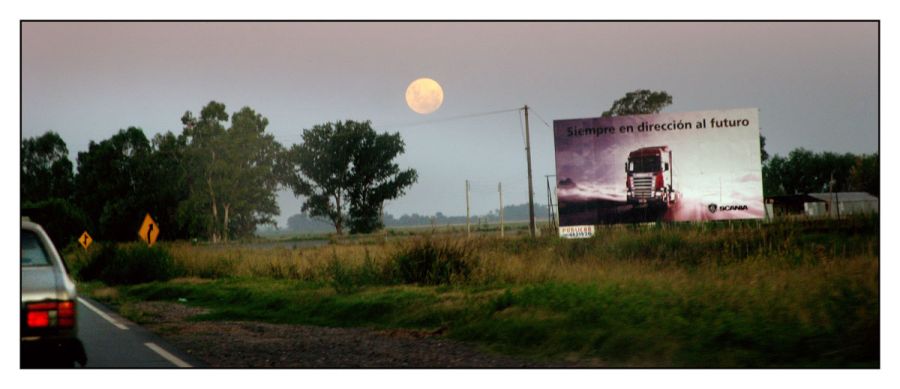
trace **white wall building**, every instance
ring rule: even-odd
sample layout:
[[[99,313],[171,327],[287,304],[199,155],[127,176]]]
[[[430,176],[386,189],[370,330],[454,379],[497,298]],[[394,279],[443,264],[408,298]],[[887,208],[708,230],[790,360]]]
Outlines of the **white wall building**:
[[[879,207],[878,198],[865,192],[835,192],[831,193],[810,193],[809,196],[820,200],[822,202],[808,202],[803,205],[807,216],[825,216],[838,217],[851,214],[870,213],[878,213]]]

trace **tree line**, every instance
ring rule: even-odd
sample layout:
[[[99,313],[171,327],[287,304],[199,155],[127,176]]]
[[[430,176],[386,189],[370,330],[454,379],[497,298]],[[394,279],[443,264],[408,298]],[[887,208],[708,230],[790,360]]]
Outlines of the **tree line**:
[[[282,188],[291,189],[296,196],[304,198],[300,216],[326,221],[339,233],[367,233],[383,227],[383,221],[391,225],[429,224],[432,217],[418,215],[382,216],[384,202],[401,196],[418,179],[415,169],[402,169],[393,161],[406,150],[399,133],[377,133],[368,121],[358,122],[350,120],[325,123],[302,130],[303,143],[286,148],[266,132],[269,120],[247,106],[229,115],[224,104],[212,100],[196,115],[189,110],[181,117],[182,133],[165,132],[148,139],[141,128],[129,127],[100,142],[91,141],[87,151],[77,153],[77,167],[69,160],[67,146],[60,136],[51,130],[39,137],[21,140],[21,184],[22,214],[42,223],[57,243],[66,244],[87,230],[98,240],[132,241],[144,213],[150,213],[160,226],[164,239],[203,238],[215,242],[253,235],[259,225],[272,223],[279,212],[275,192]],[[765,149],[765,137],[760,136],[760,146],[765,196],[836,191],[864,191],[879,197],[879,154],[817,153],[799,147],[785,156],[769,156]],[[637,90],[614,102],[603,116],[657,113],[672,103],[672,97],[664,91]],[[448,224],[452,218],[437,214],[435,223]]]
[[[384,226],[392,227],[427,226],[432,224],[437,226],[456,225],[462,225],[466,223],[466,216],[448,216],[439,211],[432,215],[423,215],[416,213],[402,215],[398,217],[386,212],[383,217]],[[288,218],[285,230],[295,232],[330,232],[335,230],[332,225],[303,213],[298,213]],[[528,204],[504,205],[504,218],[505,222],[527,221],[529,217]],[[485,223],[496,224],[500,219],[499,210],[491,210],[487,214],[470,216],[470,222],[474,225]],[[548,213],[547,206],[543,204],[535,203],[535,214],[537,219],[546,218]]]
[[[802,148],[793,149],[786,157],[776,155],[763,162],[763,184],[765,196],[800,194],[823,192],[845,192],[849,191],[866,192],[879,198],[879,154],[861,154],[825,152],[815,152]]]
[[[415,169],[401,169],[394,161],[405,149],[399,133],[377,133],[368,121],[359,122],[350,120],[326,123],[302,130],[303,144],[284,147],[267,131],[268,119],[247,106],[229,115],[224,104],[212,100],[196,114],[188,110],[181,118],[181,134],[166,132],[149,139],[141,128],[129,127],[100,142],[90,141],[87,151],[77,153],[76,166],[69,160],[67,145],[57,133],[50,131],[38,137],[23,139],[21,146],[21,184],[22,214],[42,223],[57,243],[68,244],[86,230],[97,240],[134,241],[137,228],[147,212],[155,219],[166,239],[202,238],[217,242],[253,235],[260,224],[274,224],[274,217],[280,213],[276,200],[276,191],[284,187],[305,198],[302,210],[313,217],[329,221],[341,234],[347,225],[351,233],[366,233],[382,227],[380,214],[384,202],[401,196],[418,179]]]

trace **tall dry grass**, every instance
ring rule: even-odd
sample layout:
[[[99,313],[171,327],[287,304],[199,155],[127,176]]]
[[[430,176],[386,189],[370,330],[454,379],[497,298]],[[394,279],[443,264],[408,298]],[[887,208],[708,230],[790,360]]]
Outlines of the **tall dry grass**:
[[[185,276],[203,278],[258,277],[283,278],[310,281],[324,280],[330,276],[328,269],[330,264],[337,262],[349,268],[362,267],[367,257],[384,259],[385,245],[376,244],[331,245],[319,247],[305,248],[274,247],[264,248],[235,245],[222,246],[194,245],[189,243],[179,242],[165,245],[183,269]]]
[[[445,235],[433,236],[426,234],[399,239],[303,248],[275,247],[264,248],[238,245],[196,245],[188,243],[164,243],[186,276],[203,278],[260,277],[327,282],[333,280],[336,271],[351,272],[364,270],[372,273],[367,282],[396,283],[397,260],[429,244],[445,247],[462,247],[461,260],[471,265],[467,277],[456,281],[471,284],[525,284],[539,282],[605,282],[636,280],[678,287],[677,283],[695,283],[705,278],[722,283],[782,283],[809,282],[836,274],[852,274],[865,270],[870,273],[878,267],[879,242],[877,217],[863,217],[844,220],[790,221],[781,223],[683,224],[652,226],[622,226],[600,227],[594,239],[564,240],[551,237],[536,239],[517,237],[504,239],[486,236],[469,239]]]
[[[372,239],[307,248],[264,248],[242,245],[163,244],[186,277],[229,279],[202,286],[173,282],[142,285],[130,291],[140,297],[185,296],[219,308],[221,318],[257,318],[262,307],[285,307],[269,311],[274,321],[324,325],[449,326],[451,336],[516,353],[550,356],[573,355],[595,357],[624,366],[821,366],[826,367],[879,366],[879,220],[875,216],[837,220],[798,220],[768,224],[749,222],[599,227],[595,238],[580,240],[541,238],[481,236],[468,240],[460,236],[423,234],[399,239]],[[230,295],[242,303],[219,306],[222,295]]]

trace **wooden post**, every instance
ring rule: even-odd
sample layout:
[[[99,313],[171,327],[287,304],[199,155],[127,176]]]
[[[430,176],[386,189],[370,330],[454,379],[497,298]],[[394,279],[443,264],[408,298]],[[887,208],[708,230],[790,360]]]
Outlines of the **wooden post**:
[[[502,187],[502,183],[498,183],[499,202],[500,230],[500,235],[502,239],[504,236],[504,211],[503,206]]]
[[[468,179],[467,181],[466,179],[466,228],[467,226],[466,233],[467,231],[466,237],[469,238],[470,236],[470,214],[469,191],[470,187]]]

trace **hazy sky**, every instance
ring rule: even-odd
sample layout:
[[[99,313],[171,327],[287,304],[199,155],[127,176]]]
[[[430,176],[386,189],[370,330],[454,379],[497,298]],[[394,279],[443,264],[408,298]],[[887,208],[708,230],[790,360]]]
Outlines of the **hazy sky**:
[[[418,169],[420,180],[406,196],[387,204],[387,213],[465,213],[464,180],[472,180],[472,210],[480,214],[497,207],[496,182],[503,181],[505,205],[527,202],[523,135],[516,112],[445,121],[441,119],[520,107],[526,103],[534,109],[531,121],[536,200],[546,202],[545,174],[555,173],[552,130],[540,118],[552,126],[552,120],[597,116],[626,92],[643,88],[668,91],[675,99],[666,112],[758,107],[760,124],[770,154],[785,154],[794,148],[873,154],[878,148],[878,24],[871,22],[839,23],[670,23],[586,22],[522,23],[141,23],[24,23],[22,27],[22,136],[31,138],[53,129],[65,139],[73,160],[92,140],[100,141],[129,126],[142,127],[149,138],[161,131],[181,132],[180,116],[188,109],[196,113],[211,99],[225,103],[230,113],[248,105],[269,119],[269,131],[286,146],[300,141],[301,130],[322,122],[348,119],[371,120],[378,131],[400,131],[408,147],[400,165]],[[404,103],[405,86],[418,77],[432,77],[444,87],[444,103],[438,111],[426,117],[412,112]],[[298,211],[301,202],[285,191],[279,197],[282,213],[279,224]]]

